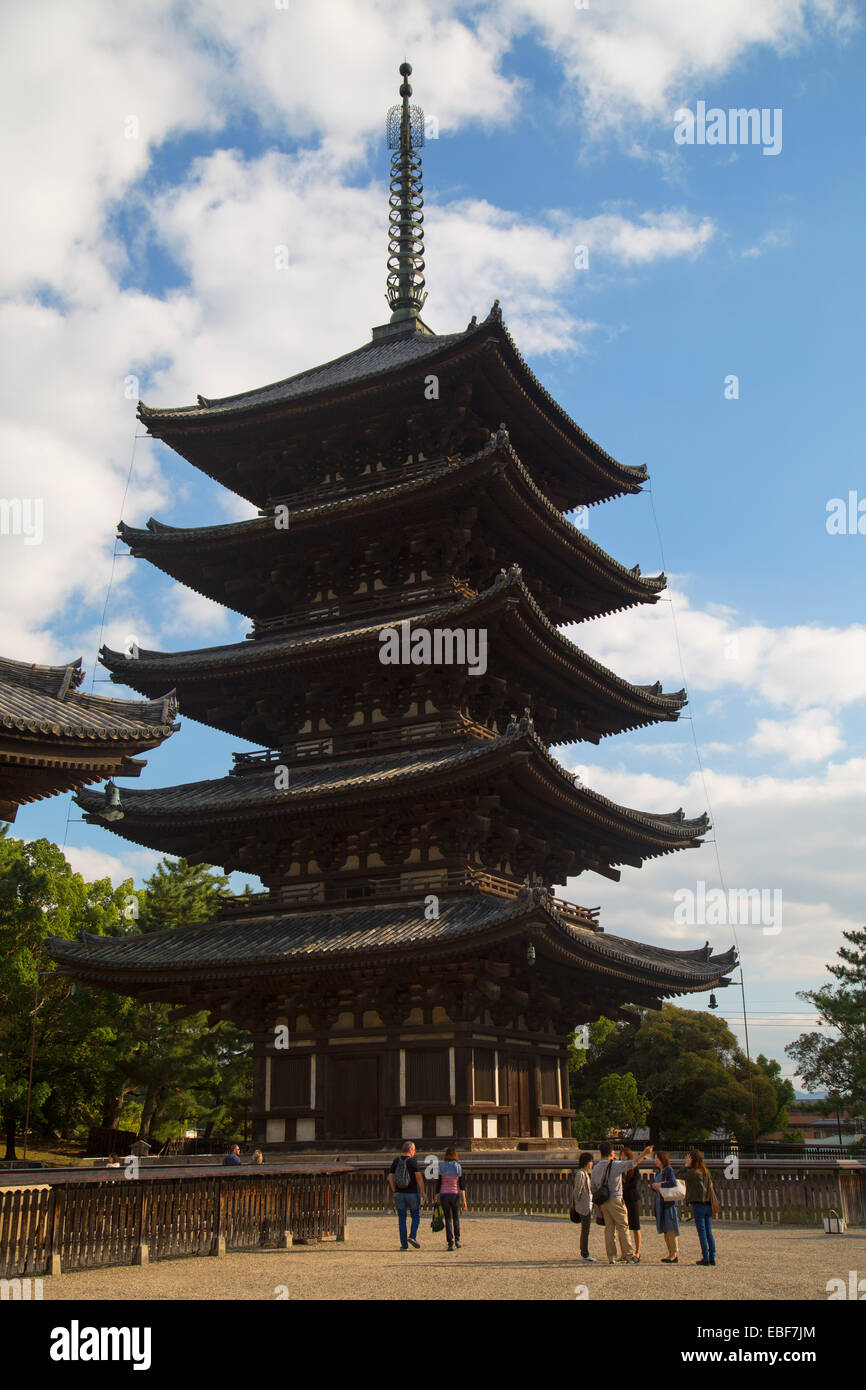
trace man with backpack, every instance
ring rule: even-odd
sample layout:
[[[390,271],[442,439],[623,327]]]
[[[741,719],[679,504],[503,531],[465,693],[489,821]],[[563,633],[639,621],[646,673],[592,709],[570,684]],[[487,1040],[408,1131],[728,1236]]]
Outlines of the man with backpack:
[[[415,1158],[416,1148],[412,1140],[403,1144],[400,1156],[394,1159],[387,1174],[387,1180],[394,1197],[397,1212],[401,1251],[406,1252],[410,1245],[417,1249],[421,1247],[417,1235],[420,1219],[420,1204],[426,1197],[422,1164]],[[407,1236],[407,1211],[411,1218],[411,1225]]]
[[[639,1263],[634,1253],[628,1225],[628,1215],[622,1192],[622,1175],[638,1165],[652,1153],[652,1145],[648,1145],[635,1160],[614,1160],[612,1144],[606,1140],[599,1144],[600,1158],[593,1166],[590,1178],[590,1187],[594,1204],[604,1221],[605,1246],[609,1265],[616,1262],[616,1239],[618,1234],[625,1263]]]

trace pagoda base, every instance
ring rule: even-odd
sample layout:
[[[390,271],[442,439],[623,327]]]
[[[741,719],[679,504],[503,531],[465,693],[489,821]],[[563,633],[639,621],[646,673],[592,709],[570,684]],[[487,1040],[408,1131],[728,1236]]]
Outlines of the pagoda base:
[[[273,1152],[394,1150],[410,1139],[423,1152],[439,1151],[452,1144],[462,1151],[542,1150],[572,1146],[568,1066],[568,1036],[479,1022],[455,1022],[452,1017],[418,1018],[395,1025],[368,1010],[364,1025],[318,1031],[296,1028],[281,1051],[279,1027],[255,1034],[252,1133],[256,1147]]]

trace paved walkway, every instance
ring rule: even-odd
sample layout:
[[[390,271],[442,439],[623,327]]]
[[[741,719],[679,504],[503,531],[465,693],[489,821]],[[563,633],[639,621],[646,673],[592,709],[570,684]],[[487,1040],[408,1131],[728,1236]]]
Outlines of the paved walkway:
[[[827,1300],[827,1281],[838,1277],[848,1282],[850,1269],[866,1279],[866,1229],[831,1237],[816,1229],[732,1226],[717,1230],[718,1264],[714,1269],[693,1265],[700,1253],[694,1226],[686,1224],[680,1243],[680,1264],[672,1268],[659,1263],[665,1245],[653,1228],[645,1232],[641,1266],[607,1266],[600,1229],[594,1228],[589,1249],[600,1259],[598,1265],[583,1265],[578,1258],[578,1228],[563,1218],[466,1216],[462,1249],[449,1255],[442,1235],[432,1235],[427,1216],[420,1227],[421,1251],[399,1252],[395,1218],[373,1215],[350,1217],[345,1244],[294,1247],[289,1251],[237,1253],[224,1257],[169,1260],[138,1268],[125,1267],[68,1274],[44,1281],[44,1299],[104,1300],[264,1300],[280,1296],[295,1300],[405,1299],[407,1276],[415,1296],[427,1299],[520,1300],[574,1299],[581,1285],[590,1299],[738,1300],[743,1299]]]

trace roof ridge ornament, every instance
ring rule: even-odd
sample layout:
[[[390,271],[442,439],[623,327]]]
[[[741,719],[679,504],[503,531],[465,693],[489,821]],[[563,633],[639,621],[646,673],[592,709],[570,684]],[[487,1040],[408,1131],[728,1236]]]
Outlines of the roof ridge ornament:
[[[387,147],[392,150],[391,163],[388,270],[386,295],[392,310],[390,323],[408,323],[419,318],[421,309],[426,299],[423,251],[423,193],[420,149],[424,143],[424,115],[421,107],[408,103],[413,90],[407,79],[413,70],[410,64],[404,60],[399,69],[402,81],[399,91],[401,103],[391,107],[386,118]]]

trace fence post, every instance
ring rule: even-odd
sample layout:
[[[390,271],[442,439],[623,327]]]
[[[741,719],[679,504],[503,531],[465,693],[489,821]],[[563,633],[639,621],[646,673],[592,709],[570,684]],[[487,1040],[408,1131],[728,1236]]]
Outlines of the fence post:
[[[282,1233],[278,1243],[278,1248],[287,1249],[292,1246],[291,1219],[291,1207],[292,1203],[291,1190],[291,1180],[289,1176],[284,1174],[282,1178],[283,1186],[282,1214],[281,1219]]]
[[[226,1255],[226,1192],[223,1177],[217,1178],[217,1206],[213,1247],[211,1253],[218,1258]]]
[[[140,1183],[137,1220],[138,1232],[138,1243],[133,1262],[136,1266],[149,1264],[149,1244],[146,1238],[147,1223],[149,1208],[149,1185],[139,1179]]]
[[[61,1256],[63,1225],[63,1218],[65,1206],[65,1192],[62,1187],[52,1186],[50,1190],[50,1205],[49,1210],[50,1232],[47,1275],[51,1276],[60,1275],[62,1271],[61,1264]]]

